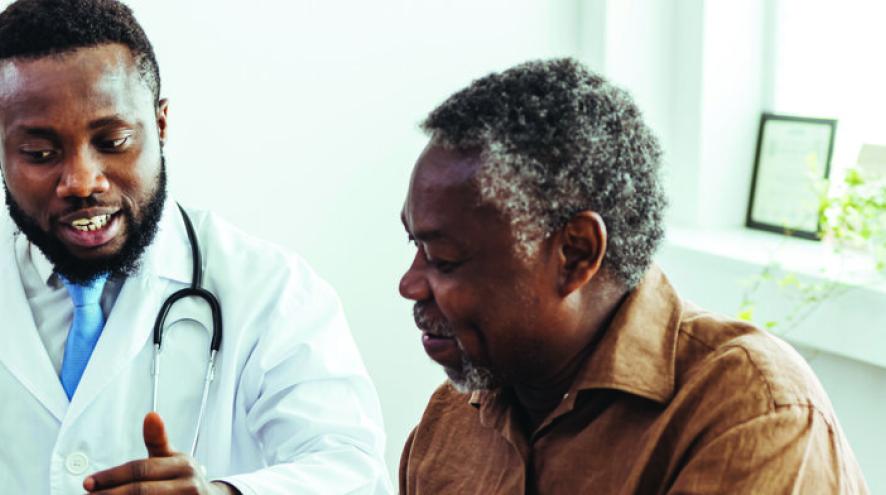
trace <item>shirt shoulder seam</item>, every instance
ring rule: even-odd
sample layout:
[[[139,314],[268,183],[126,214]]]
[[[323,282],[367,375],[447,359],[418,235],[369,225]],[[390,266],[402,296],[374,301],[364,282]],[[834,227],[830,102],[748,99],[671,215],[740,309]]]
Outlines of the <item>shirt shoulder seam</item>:
[[[779,405],[775,400],[771,383],[766,379],[764,374],[747,349],[742,345],[733,343],[719,347],[715,347],[689,332],[681,328],[680,332],[685,335],[690,339],[702,345],[710,351],[720,350],[725,351],[732,349],[739,349],[743,352],[754,369],[760,381],[764,384],[771,412]]]

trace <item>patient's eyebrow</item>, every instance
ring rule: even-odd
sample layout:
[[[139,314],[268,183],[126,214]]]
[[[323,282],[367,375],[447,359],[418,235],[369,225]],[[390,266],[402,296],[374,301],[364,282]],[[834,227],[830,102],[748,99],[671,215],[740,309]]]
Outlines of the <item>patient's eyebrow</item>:
[[[425,243],[439,241],[451,243],[457,247],[463,247],[461,242],[444,230],[435,228],[411,230],[407,224],[404,213],[401,213],[401,221],[406,231],[414,239]]]
[[[443,232],[439,230],[419,230],[412,233],[414,238],[423,242],[428,242],[442,240],[447,240],[452,241],[451,237],[450,237]]]

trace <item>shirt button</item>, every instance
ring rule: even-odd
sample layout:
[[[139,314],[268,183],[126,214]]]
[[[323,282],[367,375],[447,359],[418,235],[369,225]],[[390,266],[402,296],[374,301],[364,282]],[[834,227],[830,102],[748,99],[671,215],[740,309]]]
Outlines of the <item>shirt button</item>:
[[[89,467],[89,459],[83,452],[74,452],[66,457],[65,462],[65,466],[68,472],[74,475],[79,475],[85,473]]]

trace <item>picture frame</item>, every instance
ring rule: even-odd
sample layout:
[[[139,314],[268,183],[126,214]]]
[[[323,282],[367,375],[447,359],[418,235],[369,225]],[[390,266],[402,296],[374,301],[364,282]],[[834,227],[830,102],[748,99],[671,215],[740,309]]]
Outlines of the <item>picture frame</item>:
[[[767,113],[763,113],[760,122],[746,220],[746,227],[812,240],[819,240],[819,195],[816,182],[829,177],[837,123],[835,119],[815,118]]]

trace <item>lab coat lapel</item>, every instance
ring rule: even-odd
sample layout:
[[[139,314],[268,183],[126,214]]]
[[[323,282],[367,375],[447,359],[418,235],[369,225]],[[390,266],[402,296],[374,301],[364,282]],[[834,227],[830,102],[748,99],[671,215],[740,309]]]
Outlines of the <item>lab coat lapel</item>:
[[[2,289],[0,300],[2,320],[0,324],[0,364],[4,367],[61,423],[68,408],[68,401],[60,382],[37,331],[23,288],[14,252],[14,233],[16,229],[9,218],[4,215],[0,219],[0,282]]]
[[[189,252],[186,235],[177,226],[182,222],[173,201],[168,200],[155,241],[146,251],[140,272],[126,280],[109,316],[104,329],[71,402],[65,423],[69,425],[76,419],[111,381],[115,379],[130,362],[150,343],[155,319],[163,300],[173,291],[180,287],[179,283],[170,288],[170,282],[177,282],[188,277]],[[150,382],[150,370],[145,369],[145,384]],[[150,395],[150,390],[146,389],[145,393]]]

